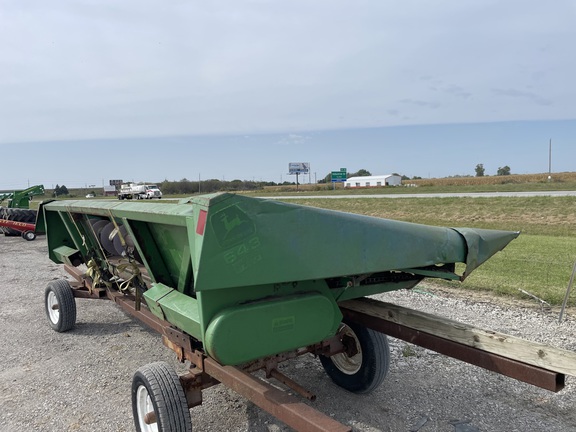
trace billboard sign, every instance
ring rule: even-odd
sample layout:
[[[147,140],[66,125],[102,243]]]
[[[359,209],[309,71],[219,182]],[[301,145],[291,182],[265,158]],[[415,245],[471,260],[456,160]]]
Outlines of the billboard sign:
[[[310,165],[310,163],[306,162],[292,162],[294,163],[289,163],[289,173],[290,175],[297,174],[305,174],[309,173]]]

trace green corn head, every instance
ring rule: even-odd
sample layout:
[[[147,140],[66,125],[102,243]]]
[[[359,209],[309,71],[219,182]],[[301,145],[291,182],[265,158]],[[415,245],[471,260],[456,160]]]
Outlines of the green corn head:
[[[99,283],[141,290],[148,308],[156,315],[201,341],[207,353],[223,364],[237,364],[316,343],[334,335],[342,318],[337,302],[377,293],[412,287],[426,277],[460,280],[518,236],[518,232],[428,226],[345,213],[223,193],[185,199],[176,204],[104,201],[63,201],[43,203],[37,224],[37,231],[46,230],[50,258],[56,262],[87,266],[87,272]],[[455,273],[455,263],[466,263],[465,271],[461,276]]]

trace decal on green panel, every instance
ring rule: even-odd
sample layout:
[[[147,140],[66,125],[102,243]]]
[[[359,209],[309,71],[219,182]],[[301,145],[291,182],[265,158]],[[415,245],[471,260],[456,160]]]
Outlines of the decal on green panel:
[[[232,268],[236,274],[242,273],[254,265],[260,262],[263,258],[260,252],[261,246],[260,238],[256,235],[256,229],[253,221],[238,205],[231,205],[210,215],[210,222],[218,244],[223,250],[223,256],[224,262]]]
[[[236,274],[242,273],[254,265],[260,262],[263,258],[259,250],[261,246],[260,239],[255,236],[225,251],[223,255],[225,262],[233,268]]]
[[[242,242],[247,238],[254,234],[256,230],[253,221],[236,205],[232,205],[216,212],[210,216],[210,221],[218,243],[224,249]]]
[[[296,322],[295,316],[289,316],[287,317],[281,317],[273,319],[272,324],[272,329],[273,333],[279,333],[295,329],[295,320]]]

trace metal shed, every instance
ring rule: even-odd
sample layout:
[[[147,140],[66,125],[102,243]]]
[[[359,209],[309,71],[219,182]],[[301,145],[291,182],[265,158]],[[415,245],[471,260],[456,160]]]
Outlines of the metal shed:
[[[347,179],[345,183],[345,187],[349,188],[360,187],[370,187],[393,186],[397,186],[401,185],[401,176],[394,174],[390,174],[386,175],[368,176],[351,177]]]

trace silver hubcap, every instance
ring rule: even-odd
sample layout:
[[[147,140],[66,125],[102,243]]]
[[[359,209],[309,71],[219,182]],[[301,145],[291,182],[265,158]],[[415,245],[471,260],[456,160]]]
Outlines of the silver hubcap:
[[[149,424],[145,423],[145,418],[146,414],[154,411],[153,403],[145,386],[141,385],[137,390],[136,399],[138,418],[139,425],[142,432],[158,432],[158,427],[157,423]]]
[[[59,322],[60,314],[59,309],[59,305],[56,296],[52,290],[48,294],[47,302],[48,314],[50,319],[53,324],[57,324]]]
[[[356,345],[357,352],[354,356],[350,356],[344,352],[335,355],[331,357],[333,363],[342,373],[349,375],[353,375],[359,371],[362,365],[363,356],[360,343],[356,335],[352,329],[345,324],[342,324],[339,330],[339,334],[342,336],[347,336],[353,339]]]

